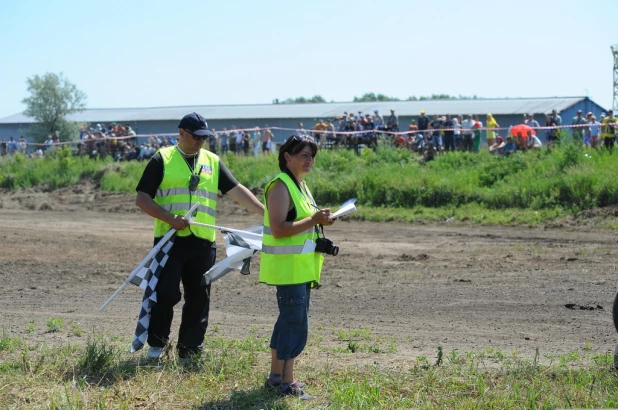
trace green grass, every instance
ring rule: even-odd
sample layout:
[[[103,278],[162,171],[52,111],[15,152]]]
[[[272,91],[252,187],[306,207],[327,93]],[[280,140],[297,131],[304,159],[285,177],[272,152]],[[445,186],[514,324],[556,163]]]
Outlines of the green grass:
[[[49,318],[46,323],[48,330],[48,332],[58,332],[64,325],[64,321],[60,318]]]
[[[356,218],[375,221],[404,221],[408,222],[439,221],[467,222],[493,224],[524,224],[535,225],[584,210],[618,204],[618,162],[615,155],[605,150],[585,151],[574,145],[566,144],[555,149],[524,153],[519,152],[507,158],[492,156],[485,152],[479,154],[453,153],[440,156],[435,160],[426,164],[421,163],[417,154],[404,150],[381,148],[376,151],[365,150],[359,155],[347,150],[320,151],[313,172],[306,177],[318,203],[324,206],[335,206],[352,197],[358,198]],[[120,163],[71,157],[68,150],[60,150],[54,155],[41,159],[28,159],[18,155],[0,160],[0,187],[11,189],[41,185],[46,191],[73,184],[83,178],[94,178],[104,191],[133,192],[145,165],[143,162]],[[278,173],[277,157],[236,157],[228,154],[223,159],[238,180],[247,187],[259,190]],[[611,228],[618,225],[610,221],[606,225]]]
[[[161,361],[148,361],[143,353],[127,353],[128,339],[91,334],[85,346],[68,344],[60,346],[31,345],[4,332],[0,340],[0,402],[4,408],[103,409],[157,408],[304,409],[321,407],[359,409],[453,408],[470,409],[482,408],[511,409],[589,407],[618,407],[617,373],[613,368],[613,354],[594,354],[585,348],[560,355],[543,355],[539,351],[531,358],[489,347],[460,354],[456,350],[445,351],[438,345],[434,357],[398,358],[387,352],[333,352],[315,342],[322,339],[313,335],[298,363],[296,375],[308,384],[306,391],[319,397],[309,402],[300,402],[291,398],[279,399],[261,386],[269,368],[268,340],[254,336],[242,340],[208,337],[202,356],[190,362],[180,362],[170,350]],[[334,331],[343,344],[352,340],[369,341],[375,338],[367,329]],[[361,354],[356,362],[348,360],[356,354]]]

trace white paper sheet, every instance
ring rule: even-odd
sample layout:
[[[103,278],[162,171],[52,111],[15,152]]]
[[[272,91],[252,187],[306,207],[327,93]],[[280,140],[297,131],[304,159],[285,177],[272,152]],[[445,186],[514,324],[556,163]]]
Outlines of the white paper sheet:
[[[356,206],[352,203],[348,203],[340,208],[329,217],[330,220],[343,216],[350,214],[356,211]]]

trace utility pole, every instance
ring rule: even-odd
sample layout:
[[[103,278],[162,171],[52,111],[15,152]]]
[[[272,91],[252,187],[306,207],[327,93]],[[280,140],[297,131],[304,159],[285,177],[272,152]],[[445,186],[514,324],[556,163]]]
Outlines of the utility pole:
[[[613,81],[613,110],[616,111],[618,110],[618,44],[616,44],[611,46],[612,53],[614,58]]]

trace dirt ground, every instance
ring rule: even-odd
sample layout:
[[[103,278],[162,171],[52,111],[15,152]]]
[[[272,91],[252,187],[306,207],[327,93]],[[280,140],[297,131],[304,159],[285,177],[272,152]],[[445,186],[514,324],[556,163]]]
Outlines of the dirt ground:
[[[618,339],[611,315],[613,299],[617,289],[616,232],[581,224],[556,224],[539,228],[517,227],[490,227],[450,223],[423,225],[342,221],[327,229],[327,235],[341,247],[339,256],[326,258],[322,287],[312,293],[310,326],[325,335],[322,345],[346,347],[337,337],[337,331],[366,328],[385,343],[396,343],[398,350],[392,360],[408,359],[423,355],[434,356],[438,345],[461,352],[490,347],[532,355],[537,347],[543,355],[584,348],[601,353],[612,350]],[[67,330],[73,322],[86,331],[131,338],[141,299],[141,290],[131,285],[102,313],[98,310],[151,248],[152,220],[133,205],[133,195],[101,193],[91,184],[86,183],[49,193],[32,190],[0,193],[0,326],[11,334],[32,341],[84,343],[87,337],[77,337],[69,331],[47,332],[47,319],[61,317]],[[256,260],[249,277],[232,272],[214,284],[209,335],[244,338],[254,334],[268,338],[277,313],[273,288],[258,284]],[[218,224],[243,229],[262,222],[224,197],[219,203]],[[219,259],[225,252],[219,245]],[[173,339],[179,323],[175,320]]]

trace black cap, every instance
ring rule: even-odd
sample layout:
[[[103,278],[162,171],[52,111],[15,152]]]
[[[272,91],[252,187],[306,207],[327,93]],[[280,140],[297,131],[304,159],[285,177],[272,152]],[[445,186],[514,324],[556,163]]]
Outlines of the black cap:
[[[199,136],[214,136],[214,134],[208,129],[208,125],[206,119],[198,113],[194,112],[184,116],[179,123],[178,128],[185,129],[189,131],[193,134]]]

